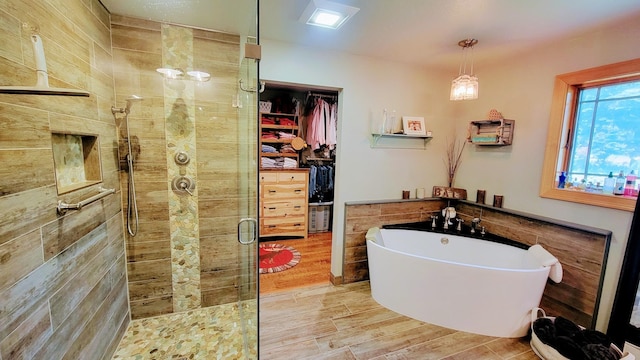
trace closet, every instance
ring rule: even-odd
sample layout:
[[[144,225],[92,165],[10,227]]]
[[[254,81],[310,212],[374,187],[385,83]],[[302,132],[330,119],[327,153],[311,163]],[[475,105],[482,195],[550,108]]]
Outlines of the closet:
[[[266,82],[264,90],[260,95],[260,144],[261,149],[260,184],[260,234],[261,238],[281,236],[307,237],[308,234],[331,232],[335,175],[335,164],[337,141],[338,107],[338,92],[309,86],[273,83]]]

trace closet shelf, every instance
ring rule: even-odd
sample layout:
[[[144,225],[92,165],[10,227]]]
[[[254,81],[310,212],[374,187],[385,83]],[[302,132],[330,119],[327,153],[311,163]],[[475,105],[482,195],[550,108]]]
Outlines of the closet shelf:
[[[298,154],[296,153],[274,153],[262,152],[261,155],[263,157],[288,157],[297,158]]]
[[[416,149],[426,149],[427,142],[432,139],[432,136],[422,135],[391,134],[387,134],[371,133],[371,148],[393,148]],[[392,140],[389,143],[385,144],[379,141],[386,139]],[[394,140],[399,140],[400,139],[404,142],[401,146]],[[411,141],[417,143],[412,146],[408,143]],[[415,141],[417,140],[424,140],[422,141]],[[415,146],[419,144],[422,146]],[[405,140],[410,140],[406,142]]]
[[[292,139],[262,139],[261,142],[264,143],[271,143],[284,144],[288,144],[292,142]]]
[[[299,127],[296,125],[297,126],[289,125],[278,125],[266,124],[262,124],[262,128],[264,129],[277,130],[298,130]]]
[[[300,128],[298,123],[299,119],[296,114],[280,113],[270,113],[261,112],[260,115],[261,120],[260,125],[260,147],[264,144],[271,144],[270,146],[274,147],[277,152],[260,152],[260,156],[266,158],[291,158],[299,162],[299,153],[283,152],[284,146],[292,143],[293,137],[288,137],[282,136],[282,133],[286,133],[289,135],[297,136],[299,132]],[[284,125],[280,125],[281,121]],[[263,121],[268,123],[263,123]]]

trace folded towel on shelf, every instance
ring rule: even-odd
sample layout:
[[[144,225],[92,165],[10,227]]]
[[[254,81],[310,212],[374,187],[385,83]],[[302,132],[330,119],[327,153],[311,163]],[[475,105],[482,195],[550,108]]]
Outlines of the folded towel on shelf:
[[[541,246],[537,244],[532,246],[528,250],[528,252],[539,261],[542,266],[546,267],[550,267],[549,278],[556,283],[560,283],[563,276],[563,272],[562,267],[558,259]]]

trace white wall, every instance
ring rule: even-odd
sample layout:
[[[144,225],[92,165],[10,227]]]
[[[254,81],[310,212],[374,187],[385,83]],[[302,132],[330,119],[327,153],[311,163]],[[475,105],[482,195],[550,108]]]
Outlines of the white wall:
[[[401,199],[403,189],[430,188],[434,185],[447,185],[442,156],[444,149],[443,136],[454,129],[452,120],[447,114],[451,113],[451,105],[448,100],[449,76],[436,76],[423,69],[341,53],[335,53],[294,46],[261,38],[262,58],[260,65],[260,79],[266,80],[336,88],[340,88],[338,131],[338,146],[336,166],[336,184],[334,206],[332,273],[339,277],[342,273],[344,202],[368,200]],[[398,116],[425,116],[426,126],[434,133],[434,139],[427,144],[426,149],[392,149],[370,148],[370,122],[381,118],[383,108],[395,109]]]
[[[486,114],[492,108],[499,110],[507,118],[516,120],[513,146],[499,149],[469,148],[464,155],[457,185],[467,189],[470,194],[475,194],[476,189],[486,189],[488,204],[494,194],[504,194],[504,207],[557,219],[609,230],[613,232],[598,320],[598,329],[606,330],[616,290],[632,217],[632,213],[628,212],[541,198],[539,191],[554,79],[555,75],[640,57],[640,47],[630,45],[640,39],[640,17],[612,26],[573,36],[532,50],[517,57],[493,64],[476,64],[481,88],[479,100],[463,104],[455,109],[456,126],[466,128],[468,122]]]
[[[446,185],[446,175],[443,160],[447,139],[465,136],[469,121],[483,119],[491,108],[496,108],[507,118],[516,120],[514,142],[510,147],[485,149],[467,145],[455,185],[467,189],[470,199],[475,199],[475,189],[487,189],[487,204],[495,193],[504,195],[504,207],[516,210],[610,230],[613,234],[597,328],[605,331],[615,293],[632,214],[627,212],[540,198],[538,194],[554,77],[558,74],[640,57],[640,47],[632,46],[640,36],[640,19],[635,19],[540,47],[531,52],[493,64],[476,63],[475,68],[480,79],[480,98],[474,101],[454,102],[447,100],[452,74],[341,53],[333,53],[262,39],[260,79],[341,88],[341,92],[333,233],[332,274],[342,276],[344,202],[350,201],[392,199],[400,198],[402,189],[426,188],[429,195],[433,185]],[[424,150],[370,148],[370,119],[380,116],[383,107],[397,110],[398,115],[424,116],[434,138]]]

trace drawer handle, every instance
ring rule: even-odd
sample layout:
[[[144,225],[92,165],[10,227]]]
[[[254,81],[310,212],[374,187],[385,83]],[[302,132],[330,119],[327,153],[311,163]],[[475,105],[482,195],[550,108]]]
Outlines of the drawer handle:
[[[294,206],[294,209],[299,209],[302,207],[300,206]]]
[[[293,225],[297,227],[301,226],[303,225],[299,223]]]
[[[268,228],[274,228],[277,226],[275,225],[268,225]]]
[[[275,207],[268,207],[268,210],[274,210],[277,208]]]
[[[274,193],[278,191],[275,190],[269,190],[269,193]]]
[[[303,191],[299,189],[297,189],[293,191],[296,193],[299,193]]]

